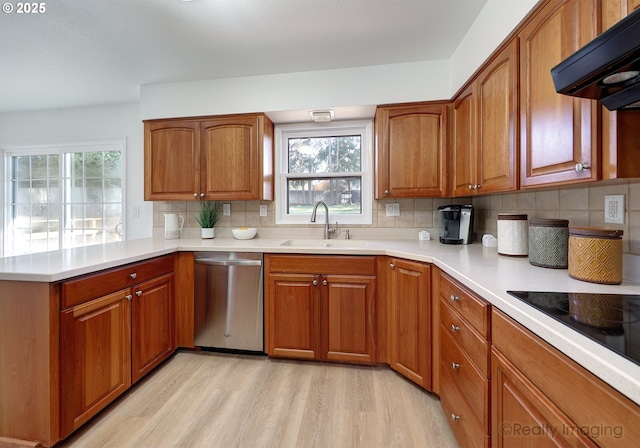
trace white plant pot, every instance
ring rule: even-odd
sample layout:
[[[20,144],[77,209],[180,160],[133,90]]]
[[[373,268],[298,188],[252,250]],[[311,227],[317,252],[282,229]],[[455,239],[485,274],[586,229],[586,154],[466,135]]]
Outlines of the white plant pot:
[[[211,239],[215,237],[215,235],[214,228],[203,228],[201,229],[202,233],[202,239]]]

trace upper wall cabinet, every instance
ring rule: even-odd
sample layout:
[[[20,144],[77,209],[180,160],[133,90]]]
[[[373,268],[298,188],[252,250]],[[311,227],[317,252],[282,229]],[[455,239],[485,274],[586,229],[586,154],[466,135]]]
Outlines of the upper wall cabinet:
[[[467,88],[463,90],[453,102],[452,109],[452,162],[451,183],[453,196],[465,196],[516,190],[517,186],[517,137],[516,120],[518,100],[517,89],[518,68],[517,51],[517,43],[515,40],[494,57]]]
[[[377,108],[375,119],[376,144],[375,153],[375,198],[424,197],[441,197],[446,195],[446,159],[445,155],[446,141],[446,102],[429,102],[381,106]]]
[[[222,200],[273,200],[273,124],[265,114],[242,114],[238,115],[207,117],[195,119],[155,120],[145,122],[145,200],[187,200],[191,199]]]
[[[598,179],[598,116],[599,104],[595,101],[560,95],[556,92],[550,73],[551,68],[575,52],[595,37],[598,31],[596,0],[552,0],[542,7],[521,30],[518,36],[520,40],[520,79],[521,183],[523,187],[581,182]]]

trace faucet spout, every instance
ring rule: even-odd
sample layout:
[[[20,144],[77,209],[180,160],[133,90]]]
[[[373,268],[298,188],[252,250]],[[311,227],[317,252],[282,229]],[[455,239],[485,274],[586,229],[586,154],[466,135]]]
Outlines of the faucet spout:
[[[329,234],[336,231],[336,228],[330,229],[329,226],[329,213],[327,204],[323,201],[318,201],[314,206],[312,212],[310,222],[316,222],[317,213],[317,209],[319,205],[323,206],[325,210],[324,236],[324,239],[329,239]]]

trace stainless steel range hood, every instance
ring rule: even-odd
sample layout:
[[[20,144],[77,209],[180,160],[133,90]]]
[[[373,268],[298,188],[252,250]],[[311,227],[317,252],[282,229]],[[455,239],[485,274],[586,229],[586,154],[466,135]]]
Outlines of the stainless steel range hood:
[[[599,100],[608,110],[616,110],[626,108],[640,108],[640,10],[636,10],[552,69],[551,73],[557,92],[572,96],[595,99]]]

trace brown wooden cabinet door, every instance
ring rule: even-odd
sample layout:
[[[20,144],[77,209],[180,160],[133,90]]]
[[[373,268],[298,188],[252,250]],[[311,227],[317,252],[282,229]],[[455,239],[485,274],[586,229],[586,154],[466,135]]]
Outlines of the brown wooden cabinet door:
[[[528,187],[555,184],[563,184],[597,180],[599,168],[597,153],[598,149],[598,103],[588,99],[574,98],[556,93],[550,73],[550,69],[572,54],[595,37],[598,31],[597,27],[596,0],[553,0],[540,10],[520,32],[520,76],[521,186]],[[578,162],[591,168],[577,173],[575,168]]]
[[[375,329],[375,277],[340,275],[329,275],[322,278],[323,286],[321,308],[323,323],[323,341],[322,358],[333,361],[375,364],[376,360]]]
[[[131,364],[130,289],[125,289],[74,307],[61,313],[60,330],[61,337],[60,344],[60,416],[61,438],[65,437],[96,414],[131,385]]]
[[[168,120],[166,121],[145,123],[144,128],[145,137],[144,150],[144,200],[192,200],[200,195],[200,138],[199,123],[195,121]]]
[[[375,199],[399,197],[443,197],[446,193],[446,161],[445,157],[446,139],[446,105],[442,103],[402,105],[379,107],[376,113],[376,184]]]
[[[265,290],[266,311],[267,315],[266,350],[269,356],[304,359],[320,359],[320,334],[319,330],[320,320],[320,284],[319,276],[310,274],[268,274]]]
[[[509,447],[594,447],[599,446],[589,439],[569,417],[556,407],[550,399],[532,383],[498,351],[492,348],[492,447],[496,448]]]
[[[168,274],[136,286],[132,290],[133,295],[132,318],[132,383],[134,383],[174,352],[173,336],[174,334],[173,315],[174,274]]]
[[[390,364],[392,368],[426,389],[431,389],[431,309],[430,266],[422,263],[395,259],[392,262],[394,272],[391,279],[391,290],[390,331],[391,335],[390,352]]]
[[[262,168],[259,148],[260,144],[258,132],[259,125],[257,116],[219,118],[203,121],[201,130],[202,152],[202,164],[205,174],[202,180],[202,190],[205,194],[205,199],[210,200],[220,199],[235,200],[260,199],[260,172]]]
[[[477,127],[477,135],[478,153],[476,169],[477,175],[476,180],[477,187],[475,191],[483,194],[516,190],[517,186],[517,164],[518,160],[517,147],[517,84],[518,71],[517,61],[517,39],[514,42],[501,51],[479,75],[476,81]]]
[[[476,167],[477,163],[477,147],[476,110],[474,92],[474,84],[471,84],[457,97],[452,106],[452,163],[451,182],[453,196],[470,196],[476,191],[477,177]]]

